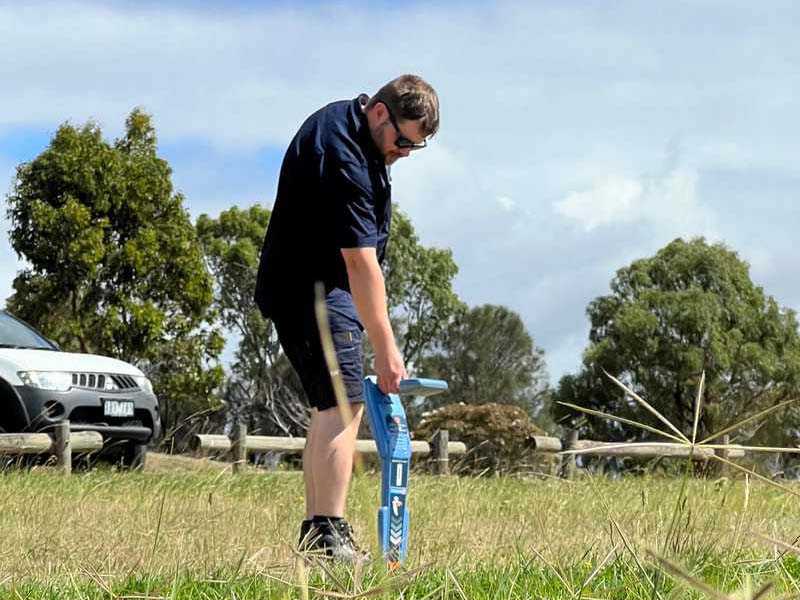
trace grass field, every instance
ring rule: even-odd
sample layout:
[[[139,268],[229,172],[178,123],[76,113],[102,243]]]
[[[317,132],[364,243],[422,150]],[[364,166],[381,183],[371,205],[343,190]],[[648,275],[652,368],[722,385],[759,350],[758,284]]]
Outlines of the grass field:
[[[737,598],[800,597],[800,560],[792,551],[761,540],[760,535],[795,544],[800,532],[800,498],[760,482],[689,480],[684,493],[679,479],[634,478],[621,480],[583,479],[573,482],[552,479],[464,478],[418,475],[412,479],[410,559],[403,572],[389,575],[377,563],[358,571],[316,564],[306,571],[290,551],[304,512],[300,472],[249,473],[235,476],[201,461],[164,460],[156,471],[134,474],[96,471],[63,478],[49,471],[9,472],[0,477],[0,596],[10,598],[171,598],[216,599],[333,597],[428,598],[723,598],[723,592]],[[373,472],[354,477],[348,514],[364,544],[376,549],[374,526],[379,479]],[[698,581],[712,587],[701,594]],[[756,596],[766,583],[774,587]]]

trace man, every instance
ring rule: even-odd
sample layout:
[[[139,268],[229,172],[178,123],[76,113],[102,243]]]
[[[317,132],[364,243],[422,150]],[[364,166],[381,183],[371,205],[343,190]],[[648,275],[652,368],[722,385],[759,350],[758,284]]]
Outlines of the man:
[[[312,409],[303,462],[307,514],[300,531],[301,549],[317,550],[337,559],[358,560],[363,556],[344,517],[357,431],[363,414],[363,376],[362,333],[365,327],[374,351],[378,387],[385,393],[396,393],[406,372],[388,317],[385,286],[380,264],[384,257],[390,228],[391,210],[389,165],[423,147],[439,127],[439,101],[433,87],[415,75],[403,75],[386,84],[371,99],[363,94],[352,100],[335,102],[310,115],[292,140],[282,163],[276,199],[261,255],[255,298],[264,316],[273,320],[282,348],[299,376]],[[313,305],[315,282],[322,282],[339,368],[352,410],[349,419],[340,413],[322,351]]]

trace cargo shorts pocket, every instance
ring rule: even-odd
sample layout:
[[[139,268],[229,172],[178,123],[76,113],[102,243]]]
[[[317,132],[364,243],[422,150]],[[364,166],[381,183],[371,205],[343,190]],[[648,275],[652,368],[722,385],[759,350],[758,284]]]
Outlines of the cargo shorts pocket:
[[[349,402],[363,402],[363,350],[362,345],[363,333],[358,329],[331,332],[338,364]]]

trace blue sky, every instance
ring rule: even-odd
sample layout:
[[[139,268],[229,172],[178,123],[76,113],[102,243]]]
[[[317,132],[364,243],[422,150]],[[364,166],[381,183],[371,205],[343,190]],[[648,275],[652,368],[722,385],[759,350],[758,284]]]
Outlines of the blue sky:
[[[606,292],[615,270],[655,251],[676,237],[700,235],[727,243],[751,264],[753,279],[785,306],[800,309],[800,265],[794,256],[800,223],[799,103],[800,47],[795,28],[800,11],[792,2],[692,2],[306,3],[227,2],[0,3],[0,190],[10,190],[15,165],[40,153],[59,124],[96,119],[110,138],[119,134],[129,110],[140,105],[154,115],[162,154],[173,165],[175,186],[185,194],[191,214],[216,214],[232,205],[271,204],[283,149],[302,119],[325,102],[373,91],[397,73],[421,73],[438,89],[442,103],[442,130],[430,147],[394,167],[394,200],[411,215],[424,243],[452,248],[461,270],[455,287],[468,304],[502,303],[518,311],[546,355],[552,379],[578,368],[589,330],[584,308],[591,299]],[[4,234],[0,236],[0,300],[8,295],[18,263]]]

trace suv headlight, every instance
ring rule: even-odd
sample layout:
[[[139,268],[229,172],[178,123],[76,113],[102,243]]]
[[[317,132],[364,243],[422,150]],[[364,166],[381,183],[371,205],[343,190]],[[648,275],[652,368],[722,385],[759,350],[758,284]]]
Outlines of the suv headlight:
[[[153,390],[151,381],[145,376],[133,376],[133,378],[140,389],[143,389],[148,392],[152,394]]]
[[[26,386],[52,391],[68,391],[72,386],[72,374],[68,372],[30,371],[22,371],[17,374]]]

